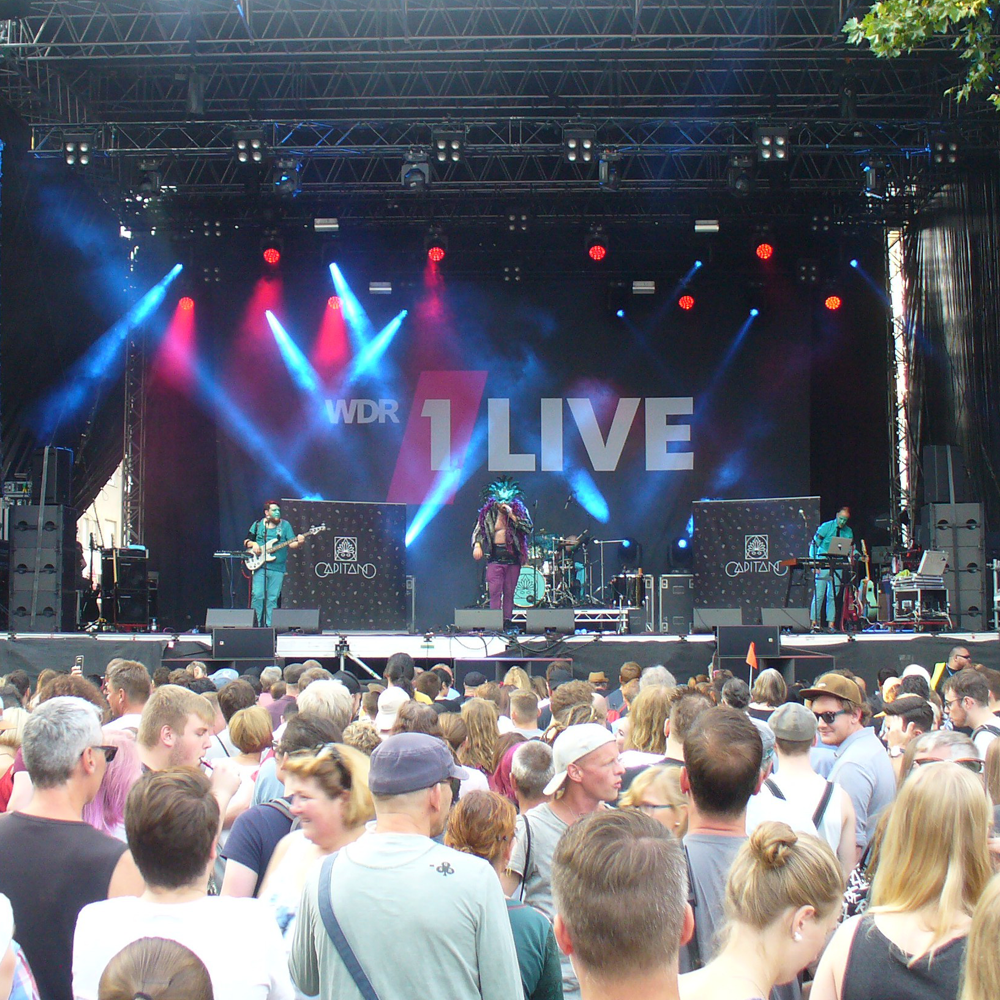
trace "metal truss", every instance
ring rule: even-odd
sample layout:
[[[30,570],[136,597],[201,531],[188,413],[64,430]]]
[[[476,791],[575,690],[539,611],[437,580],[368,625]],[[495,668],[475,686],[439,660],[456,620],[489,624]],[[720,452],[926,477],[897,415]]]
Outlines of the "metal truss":
[[[124,379],[124,413],[122,467],[122,546],[143,544],[144,532],[144,484],[146,369],[145,331],[140,327],[130,333],[126,346],[126,363]]]

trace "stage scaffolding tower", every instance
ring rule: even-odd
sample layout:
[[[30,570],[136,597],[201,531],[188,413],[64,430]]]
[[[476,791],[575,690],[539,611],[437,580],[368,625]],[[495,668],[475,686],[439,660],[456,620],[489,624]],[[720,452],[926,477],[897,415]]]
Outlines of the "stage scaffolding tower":
[[[124,388],[124,410],[122,484],[122,546],[142,545],[144,536],[144,486],[146,356],[144,325],[140,324],[130,332],[127,343]]]

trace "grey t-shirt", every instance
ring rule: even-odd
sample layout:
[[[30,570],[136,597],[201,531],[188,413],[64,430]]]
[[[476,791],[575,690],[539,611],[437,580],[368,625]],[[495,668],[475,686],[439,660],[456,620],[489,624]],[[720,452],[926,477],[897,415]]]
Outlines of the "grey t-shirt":
[[[541,912],[550,922],[554,919],[555,911],[551,882],[552,861],[557,843],[569,825],[558,817],[548,804],[541,804],[518,817],[514,845],[508,869],[521,876],[524,902]],[[571,1000],[579,995],[579,985],[568,956],[560,953],[563,982],[564,1000]],[[526,822],[530,824],[530,842],[525,826]]]
[[[707,833],[690,833],[683,840],[689,863],[689,869],[694,899],[695,937],[702,966],[715,955],[717,933],[724,920],[723,909],[728,872],[740,848],[747,838],[743,836],[730,836]],[[692,946],[688,944],[681,949],[679,970],[683,973],[695,970]]]

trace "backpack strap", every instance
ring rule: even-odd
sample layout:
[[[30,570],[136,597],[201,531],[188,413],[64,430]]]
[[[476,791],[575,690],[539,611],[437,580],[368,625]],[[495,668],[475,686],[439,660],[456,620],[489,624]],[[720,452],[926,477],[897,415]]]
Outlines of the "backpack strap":
[[[692,971],[702,968],[703,964],[697,932],[697,901],[694,883],[693,871],[688,849],[685,844],[683,847],[687,871],[688,888],[687,901],[690,906],[695,917],[695,929],[687,945],[688,953],[691,963]]]
[[[825,789],[822,796],[812,817],[813,824],[818,831],[833,794],[835,788],[834,784],[827,779]]]
[[[523,816],[526,834],[526,846],[524,866],[524,871],[522,875],[520,890],[520,901],[524,903],[526,892],[526,883],[530,868],[531,842],[531,830],[527,811]]]
[[[291,811],[290,803],[285,798],[277,798],[263,803],[263,805],[270,807],[278,812],[290,821],[294,821],[295,818]]]
[[[773,779],[769,777],[765,780],[764,784],[774,797],[779,799],[785,801],[786,797]]]
[[[994,725],[986,724],[976,728],[971,736],[974,739],[980,734],[984,732],[990,733],[995,737],[1000,737],[1000,728]]]
[[[318,894],[319,912],[326,931],[364,1000],[379,1000],[378,996],[345,936],[333,910],[331,894],[331,882],[333,866],[339,852],[335,852],[323,861],[319,877]]]

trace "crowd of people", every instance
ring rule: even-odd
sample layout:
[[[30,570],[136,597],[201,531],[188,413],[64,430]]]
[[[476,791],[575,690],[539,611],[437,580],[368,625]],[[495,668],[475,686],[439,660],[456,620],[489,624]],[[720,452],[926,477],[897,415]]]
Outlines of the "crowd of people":
[[[1000,674],[974,662],[967,647],[955,647],[943,663],[882,671],[872,691],[850,670],[832,670],[807,685],[788,685],[776,669],[745,679],[713,667],[680,685],[665,666],[622,665],[615,690],[601,671],[576,677],[569,661],[551,661],[542,677],[515,666],[498,681],[473,672],[457,678],[446,663],[422,671],[406,653],[392,655],[378,684],[309,661],[242,675],[197,663],[172,671],[114,659],[100,678],[45,670],[34,680],[19,669],[0,681],[0,1000],[395,1000],[433,996],[457,1000],[668,1000],[995,1000],[1000,994],[1000,875]]]

